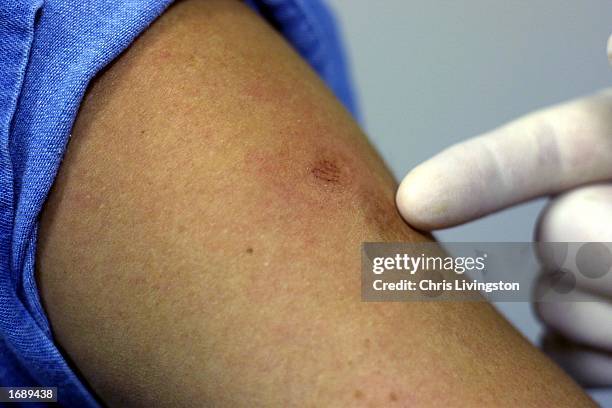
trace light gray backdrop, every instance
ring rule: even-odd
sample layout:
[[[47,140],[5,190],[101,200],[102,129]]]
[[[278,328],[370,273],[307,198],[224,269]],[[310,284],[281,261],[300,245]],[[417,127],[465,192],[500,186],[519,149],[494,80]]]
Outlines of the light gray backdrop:
[[[419,163],[447,146],[488,130],[532,110],[579,96],[612,85],[612,70],[606,58],[606,41],[612,30],[612,1],[606,0],[447,0],[328,0],[341,24],[368,134],[398,178]],[[527,241],[532,238],[533,222],[546,201],[542,199],[467,225],[439,232],[437,238],[447,241]],[[537,342],[541,329],[528,304],[506,303],[497,306],[531,341]],[[603,406],[612,407],[612,390],[592,393]]]

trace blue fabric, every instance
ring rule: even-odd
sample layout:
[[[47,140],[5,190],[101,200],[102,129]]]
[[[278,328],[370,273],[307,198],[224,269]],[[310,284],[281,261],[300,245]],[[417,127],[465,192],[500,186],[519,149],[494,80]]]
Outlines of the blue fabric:
[[[37,228],[37,218],[55,177],[81,100],[90,80],[130,44],[173,0],[0,0],[0,386],[58,386],[61,405],[94,408],[99,405],[88,388],[75,373],[54,342],[50,327],[39,300],[34,274]],[[249,4],[277,28],[318,73],[353,114],[357,115],[343,54],[332,16],[319,0],[248,0]]]

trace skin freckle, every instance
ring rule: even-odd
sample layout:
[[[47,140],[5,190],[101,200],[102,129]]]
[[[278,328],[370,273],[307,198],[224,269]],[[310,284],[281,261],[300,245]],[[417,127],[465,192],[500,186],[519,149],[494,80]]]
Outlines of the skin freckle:
[[[393,392],[392,391],[389,395],[389,400],[393,402],[396,402],[398,399],[397,395]]]
[[[364,397],[364,393],[360,390],[355,390],[354,395],[355,399],[363,399]]]
[[[249,254],[253,254],[254,251],[253,248],[250,247],[246,249],[246,253]]]

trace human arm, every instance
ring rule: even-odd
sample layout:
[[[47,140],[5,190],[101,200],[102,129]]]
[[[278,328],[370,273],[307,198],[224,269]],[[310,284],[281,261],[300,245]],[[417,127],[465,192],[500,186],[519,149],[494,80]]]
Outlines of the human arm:
[[[485,303],[361,303],[359,244],[365,241],[421,241],[430,239],[405,225],[394,208],[395,182],[354,121],[301,59],[265,23],[237,1],[178,2],[91,86],[82,105],[62,168],[41,219],[37,274],[43,301],[59,344],[103,401],[112,406],[354,406],[460,405],[587,406],[591,403],[581,390]]]

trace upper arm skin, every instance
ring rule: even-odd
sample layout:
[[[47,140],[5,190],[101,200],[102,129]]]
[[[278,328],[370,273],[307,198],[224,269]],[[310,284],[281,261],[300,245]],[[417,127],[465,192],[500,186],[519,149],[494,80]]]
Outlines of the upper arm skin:
[[[360,298],[360,244],[364,241],[417,241],[429,239],[406,226],[394,210],[395,183],[354,122],[314,74],[275,32],[239,2],[187,0],[174,5],[92,84],[83,102],[59,176],[41,218],[37,275],[43,300],[57,341],[104,402],[112,406],[411,406],[415,405],[578,406],[591,404],[579,388],[519,335],[486,303],[361,303]]]

